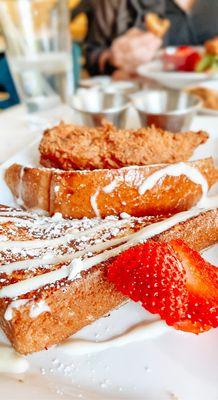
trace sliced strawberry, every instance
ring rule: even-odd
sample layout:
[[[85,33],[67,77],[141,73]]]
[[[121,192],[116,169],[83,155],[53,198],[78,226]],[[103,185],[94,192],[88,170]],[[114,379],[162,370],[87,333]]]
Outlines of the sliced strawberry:
[[[108,279],[113,282],[118,290],[135,301],[141,301],[144,308],[153,313],[157,313],[170,325],[174,326],[175,328],[196,333],[218,326],[218,269],[208,263],[196,252],[192,250],[181,240],[175,240],[168,243],[160,243],[152,241],[131,248],[120,255],[115,260],[108,268]]]
[[[198,323],[202,324],[202,323],[212,327],[218,327],[218,268],[205,261],[198,252],[192,250],[181,240],[171,241],[171,245],[176,252],[186,272],[186,287],[189,293],[189,298],[187,312],[191,321],[196,324]]]
[[[195,71],[196,68],[202,58],[202,55],[197,51],[193,48],[189,46],[180,46],[176,48],[174,52],[170,52],[166,50],[164,54],[163,55],[163,61],[166,69],[168,70],[172,70],[172,68],[177,71],[183,71],[188,72]]]
[[[178,71],[183,71],[190,72],[195,71],[195,69],[197,65],[200,61],[202,58],[200,54],[198,52],[194,51],[188,55],[187,56],[184,60],[184,63],[180,63],[182,64],[178,67]]]

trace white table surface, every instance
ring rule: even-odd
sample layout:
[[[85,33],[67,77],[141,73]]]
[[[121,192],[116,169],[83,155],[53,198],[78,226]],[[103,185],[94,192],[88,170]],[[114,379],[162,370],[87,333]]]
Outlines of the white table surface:
[[[0,163],[2,163],[30,143],[35,139],[38,133],[36,132],[32,132],[28,127],[25,115],[25,108],[22,106],[16,106],[0,113]]]
[[[64,105],[61,105],[51,111],[38,114],[27,114],[25,107],[22,105],[18,105],[0,113],[0,164],[4,162],[9,158],[19,151],[23,149],[37,138],[45,128],[53,126],[62,120],[69,122],[80,122],[71,108]]]
[[[30,118],[27,114],[24,107],[19,105],[9,109],[0,113],[0,139],[0,165],[17,152],[22,150],[30,143],[34,141],[41,133],[43,124],[45,124],[45,116],[43,115],[41,126],[37,127],[32,124],[28,126],[28,119]],[[215,144],[217,147],[217,155],[218,157],[218,117],[205,116],[201,115],[195,117],[191,127],[194,130],[204,130],[210,133],[216,139]],[[62,119],[65,120],[74,120],[74,116],[72,110],[63,107],[53,111],[53,112],[48,115],[48,126],[51,125],[51,121],[57,122]],[[205,148],[205,157],[210,155],[207,151],[206,145]],[[36,118],[33,113],[31,118]]]

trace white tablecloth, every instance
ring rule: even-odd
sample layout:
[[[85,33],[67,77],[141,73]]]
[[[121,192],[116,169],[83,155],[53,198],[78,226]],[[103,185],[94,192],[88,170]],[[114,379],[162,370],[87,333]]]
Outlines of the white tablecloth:
[[[2,163],[36,139],[46,127],[55,126],[53,125],[63,120],[69,122],[73,122],[77,123],[79,122],[72,109],[64,105],[59,106],[51,111],[38,114],[27,114],[24,106],[18,105],[0,113],[0,153],[0,164]]]
[[[0,163],[2,163],[36,139],[42,129],[35,126],[33,130],[33,122],[29,128],[28,125],[28,117],[23,106],[17,106],[1,113],[0,114],[0,152]],[[218,156],[218,117],[198,116],[194,120],[191,129],[196,130],[204,130],[209,132],[213,137],[216,148],[217,158]],[[66,110],[66,108],[61,108],[54,112],[51,118],[51,114],[47,119],[57,121],[62,119],[65,120],[73,120],[73,114],[72,110]],[[207,151],[207,146],[205,146],[205,156],[210,155]],[[33,114],[31,118],[34,118],[34,114]],[[43,120],[42,125],[43,127]]]
[[[2,163],[17,152],[33,141],[37,137],[37,132],[32,132],[28,127],[25,115],[25,110],[23,106],[16,106],[0,113],[0,163]]]

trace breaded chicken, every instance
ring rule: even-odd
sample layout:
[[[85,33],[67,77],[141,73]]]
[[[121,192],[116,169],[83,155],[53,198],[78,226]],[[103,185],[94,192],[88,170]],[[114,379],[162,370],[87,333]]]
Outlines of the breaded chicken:
[[[39,149],[41,154],[41,164],[46,167],[52,167],[67,170],[74,169],[85,170],[119,168],[134,165],[140,166],[144,165],[160,163],[172,163],[189,160],[197,146],[206,142],[208,138],[208,134],[202,131],[196,132],[191,132],[173,133],[159,129],[154,126],[135,130],[118,130],[109,124],[98,128],[92,128],[81,126],[69,125],[62,123],[58,126],[46,130],[41,141]]]

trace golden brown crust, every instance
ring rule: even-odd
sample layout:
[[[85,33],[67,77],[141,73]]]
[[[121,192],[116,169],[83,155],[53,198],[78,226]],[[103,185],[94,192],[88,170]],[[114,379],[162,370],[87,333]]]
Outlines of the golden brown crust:
[[[90,323],[106,314],[112,309],[122,304],[126,299],[123,295],[119,293],[114,289],[113,285],[108,282],[105,275],[106,270],[105,263],[92,268],[87,272],[83,274],[82,278],[72,282],[67,286],[51,292],[47,294],[46,301],[52,312],[48,313],[44,313],[34,319],[30,318],[27,305],[15,311],[15,317],[10,321],[5,321],[4,314],[7,305],[1,302],[0,311],[0,323],[4,331],[18,352],[25,354],[44,349],[60,342]],[[208,211],[177,225],[165,232],[151,239],[164,241],[176,238],[185,239],[189,245],[194,249],[199,250],[214,244],[218,241],[218,209]]]
[[[48,211],[50,208],[50,190],[52,174],[52,170],[46,169],[30,168],[28,167],[24,168],[18,164],[14,164],[6,170],[5,175],[5,180],[7,184],[11,190],[13,194],[18,200],[19,203],[29,209],[40,209]]]
[[[52,311],[48,313],[41,314],[38,318],[32,319],[29,315],[29,310],[25,306],[16,313],[16,318],[8,322],[3,317],[3,310],[0,309],[0,323],[3,329],[13,346],[19,353],[26,354],[42,350],[62,341],[92,322],[108,313],[113,309],[122,304],[126,299],[122,294],[114,290],[113,286],[105,279],[104,267],[99,266],[98,270],[90,272],[85,278],[67,287],[65,291],[59,290],[54,292],[46,299],[46,303]]]
[[[205,108],[213,109],[214,110],[218,110],[218,92],[217,90],[213,90],[205,87],[199,87],[194,87],[190,89],[188,89],[188,92],[197,96],[202,100],[203,100],[203,104]]]
[[[152,188],[143,194],[139,194],[139,185],[151,174],[164,166],[154,166],[133,167],[111,170],[77,171],[67,171],[25,168],[23,169],[22,200],[25,208],[41,208],[46,211],[51,215],[59,211],[64,217],[81,218],[85,216],[91,218],[97,216],[117,215],[122,212],[126,212],[131,215],[136,216],[168,214],[183,211],[188,209],[197,203],[201,196],[202,192],[201,186],[192,182],[183,175],[177,177],[167,176]],[[215,167],[212,159],[209,158],[189,163],[189,164],[197,168],[206,178],[210,188],[218,179],[218,171]],[[8,185],[14,196],[17,197],[17,188],[20,184],[17,179],[20,175],[21,167],[14,163],[6,172],[5,178]]]
[[[97,128],[91,128],[62,124],[49,130],[45,131],[39,147],[41,155],[41,164],[46,167],[52,167],[66,170],[75,169],[79,169],[83,170],[88,169],[111,169],[125,167],[133,165],[144,165],[166,163],[172,163],[189,160],[195,148],[201,144],[205,143],[208,138],[208,134],[202,131],[194,132],[171,133],[154,127],[143,128],[136,130],[117,130],[109,125]]]
[[[151,12],[146,15],[145,20],[146,25],[146,29],[151,32],[155,35],[161,38],[163,38],[165,34],[166,34],[170,27],[170,21],[167,19],[160,18],[157,14]]]
[[[200,215],[185,222],[176,225],[169,230],[162,233],[154,238],[154,240],[161,241],[165,242],[174,239],[182,239],[192,248],[199,251],[215,244],[218,240],[218,209],[214,210],[211,210],[201,214]]]

